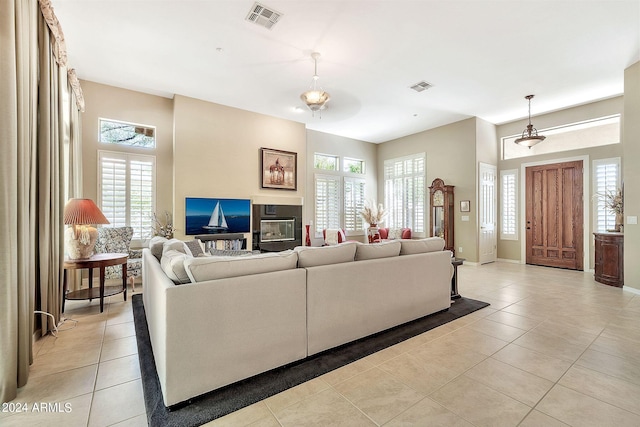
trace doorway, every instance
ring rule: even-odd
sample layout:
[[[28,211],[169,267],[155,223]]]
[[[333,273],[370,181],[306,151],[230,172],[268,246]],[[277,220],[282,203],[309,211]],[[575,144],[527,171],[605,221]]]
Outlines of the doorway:
[[[483,264],[496,261],[497,256],[496,213],[497,205],[496,190],[497,166],[483,163],[479,163],[479,185],[480,183],[478,216],[479,226],[479,263]]]
[[[525,248],[527,264],[583,270],[584,266],[584,240],[583,159],[525,167]]]

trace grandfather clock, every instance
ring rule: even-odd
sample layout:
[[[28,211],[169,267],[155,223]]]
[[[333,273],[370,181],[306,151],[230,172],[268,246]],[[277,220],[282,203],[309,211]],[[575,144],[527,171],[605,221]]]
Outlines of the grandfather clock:
[[[445,241],[445,250],[450,250],[455,256],[454,237],[454,186],[450,185],[445,185],[443,179],[436,178],[429,187],[430,193],[430,236],[442,237]]]

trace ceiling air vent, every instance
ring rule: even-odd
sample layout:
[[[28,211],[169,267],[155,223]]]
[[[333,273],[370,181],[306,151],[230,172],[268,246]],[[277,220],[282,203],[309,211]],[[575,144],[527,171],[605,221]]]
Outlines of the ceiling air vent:
[[[425,81],[421,81],[409,87],[412,89],[416,91],[417,92],[421,92],[428,89],[432,87],[433,85]]]
[[[282,15],[282,13],[276,11],[256,2],[252,7],[246,18],[247,21],[253,22],[268,29],[272,29]]]

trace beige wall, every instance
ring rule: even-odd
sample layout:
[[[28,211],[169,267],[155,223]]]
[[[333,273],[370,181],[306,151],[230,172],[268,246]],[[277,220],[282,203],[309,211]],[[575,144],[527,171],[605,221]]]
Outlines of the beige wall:
[[[471,118],[448,125],[429,130],[390,141],[378,145],[378,170],[383,171],[384,160],[405,156],[422,152],[426,152],[426,163],[427,187],[436,178],[442,178],[447,185],[454,185],[455,203],[454,239],[456,249],[462,247],[463,251],[456,254],[472,262],[477,262],[477,244],[476,211],[477,203],[472,203],[469,222],[462,222],[459,207],[459,200],[476,200],[476,169],[477,165],[476,156],[477,118]],[[378,173],[378,200],[384,200],[384,180],[383,173]],[[483,136],[486,130],[481,130]],[[426,229],[426,236],[430,235]]]
[[[616,114],[622,114],[624,105],[622,96],[616,97],[555,112],[533,117],[532,122],[536,128],[541,129],[553,127]],[[554,163],[557,159],[572,158],[582,156],[588,156],[589,160],[586,166],[590,172],[593,160],[614,157],[621,157],[623,171],[628,163],[622,158],[623,152],[623,143],[598,147],[548,154],[498,161],[498,170],[516,169],[518,173],[519,188],[521,188],[524,178],[521,174],[521,164],[540,162]],[[498,258],[520,261],[523,255],[521,248],[524,235],[524,225],[519,220],[519,240],[498,240]],[[589,245],[585,247],[585,251],[589,251],[589,263],[585,265],[585,269],[592,269],[594,257],[594,241],[592,236],[593,226],[593,204],[589,202],[589,211],[585,213],[585,230],[588,230],[589,240]],[[500,138],[521,133],[528,123],[526,119],[497,126],[498,147],[500,147]],[[590,199],[593,195],[592,184],[592,177],[589,173],[588,178],[585,183],[585,196]],[[522,200],[522,194],[519,194],[517,205],[520,209]]]
[[[260,203],[287,204],[300,204],[305,196],[307,163],[306,135],[304,124],[276,118],[182,96],[176,95],[174,101],[174,122],[175,126],[174,149],[174,186],[173,209],[177,229],[176,238],[184,238],[185,222],[185,197],[241,198],[258,199]],[[296,191],[289,191],[260,188],[260,160],[259,151],[261,147],[297,152],[298,179]],[[303,214],[303,224],[307,221]],[[247,235],[249,245],[251,235]]]
[[[173,100],[166,98],[109,86],[89,81],[81,81],[86,107],[82,116],[83,196],[98,201],[97,150],[117,151],[156,156],[156,212],[173,211],[172,202],[173,178],[172,174],[173,162]],[[110,119],[154,126],[156,127],[156,149],[130,147],[110,144],[98,143],[98,118]]]
[[[378,168],[377,161],[377,148],[375,144],[311,130],[307,130],[307,157],[306,161],[308,170],[306,188],[307,188],[305,210],[306,217],[312,222],[315,216],[315,193],[314,176],[316,172],[314,168],[314,154],[316,153],[340,156],[340,163],[341,167],[344,156],[365,161],[365,172],[364,176],[353,174],[335,173],[344,176],[351,176],[366,179],[366,192],[365,197],[372,200],[378,200],[377,183]],[[311,234],[312,246],[322,245],[322,238],[315,237],[311,226]],[[350,236],[349,239],[364,241],[364,234],[356,236]],[[316,171],[322,174],[334,174],[329,171]]]
[[[640,217],[640,62],[637,62],[625,70],[625,85],[623,133],[625,164],[623,177],[624,183],[624,213],[625,217],[624,232],[624,286],[640,290],[640,269],[637,264],[640,257],[640,226],[636,224],[629,224],[628,220],[630,216]]]

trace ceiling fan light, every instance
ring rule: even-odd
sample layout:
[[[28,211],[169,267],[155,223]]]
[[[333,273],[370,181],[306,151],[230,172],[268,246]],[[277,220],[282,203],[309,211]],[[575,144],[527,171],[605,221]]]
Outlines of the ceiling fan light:
[[[325,108],[325,104],[330,100],[330,96],[327,92],[320,90],[310,90],[303,93],[300,97],[307,105],[312,111]]]
[[[317,71],[317,59],[320,55],[319,53],[315,52],[311,55],[314,61],[314,69],[313,82],[310,89],[302,93],[300,97],[310,110],[314,113],[322,110],[326,108],[326,104],[330,99],[330,95],[322,89],[317,89],[317,82],[319,78]]]

